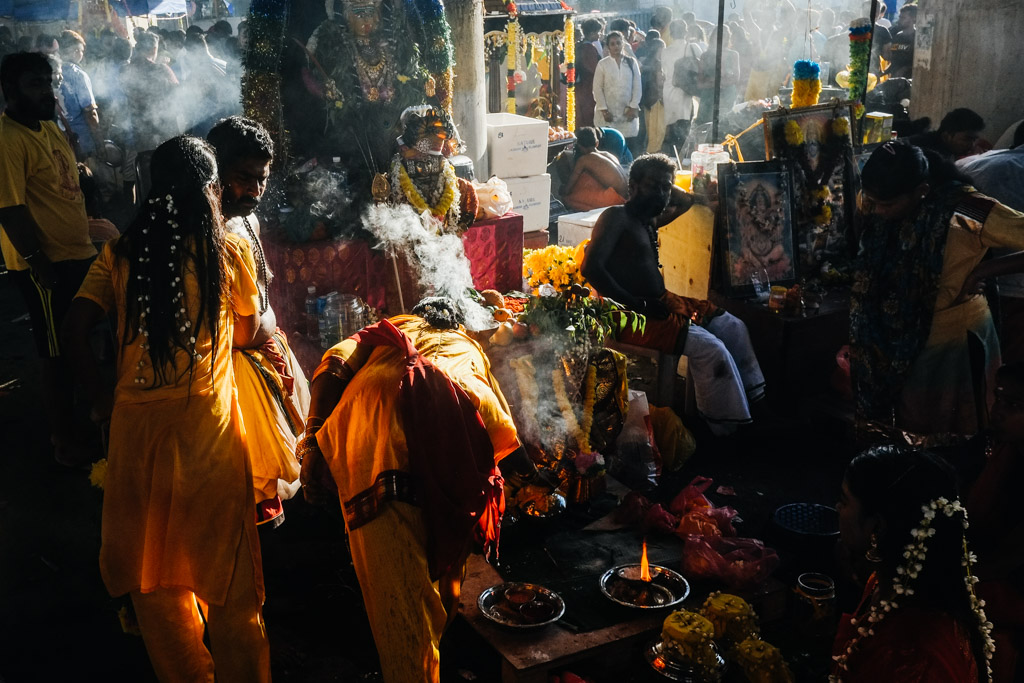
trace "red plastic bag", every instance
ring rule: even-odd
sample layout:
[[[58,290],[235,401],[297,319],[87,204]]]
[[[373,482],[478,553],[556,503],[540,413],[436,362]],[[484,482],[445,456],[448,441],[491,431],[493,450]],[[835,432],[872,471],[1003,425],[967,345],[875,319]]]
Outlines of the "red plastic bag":
[[[681,516],[698,509],[712,509],[712,503],[703,495],[713,482],[710,478],[699,476],[693,479],[673,500],[669,507],[674,514]]]
[[[691,535],[687,537],[683,552],[683,569],[686,576],[719,580],[731,589],[750,587],[763,583],[779,565],[779,558],[774,549],[767,547],[759,540],[748,538],[732,538]]]
[[[642,523],[646,531],[655,531],[670,534],[675,532],[678,522],[678,518],[667,511],[659,504],[654,504],[647,512]]]

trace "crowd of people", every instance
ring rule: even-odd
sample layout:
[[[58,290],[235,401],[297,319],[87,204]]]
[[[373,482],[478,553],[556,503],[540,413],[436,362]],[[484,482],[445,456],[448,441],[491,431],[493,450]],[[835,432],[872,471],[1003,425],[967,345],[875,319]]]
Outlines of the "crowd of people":
[[[715,24],[697,19],[693,12],[685,12],[677,19],[671,7],[659,6],[654,10],[648,31],[642,31],[634,22],[619,18],[605,24],[599,17],[580,20],[577,39],[577,121],[580,126],[614,127],[627,138],[634,156],[644,152],[673,154],[674,148],[682,149],[692,125],[711,122],[714,115],[719,36]],[[730,13],[723,28],[718,109],[724,114],[742,102],[773,99],[790,85],[793,62],[804,58],[823,64],[822,86],[846,87],[842,80],[849,63],[849,28],[852,21],[870,13],[870,5],[841,11],[817,2],[799,10],[789,1],[778,3],[744,3],[743,14]],[[886,5],[881,2],[874,30],[870,71],[882,81],[891,80],[890,88],[911,78],[917,5],[911,2],[902,5],[895,24],[886,19]]]
[[[89,179],[83,183],[91,216],[110,215],[122,228],[145,189],[137,187],[140,172],[148,163],[148,156],[161,142],[181,132],[204,136],[217,120],[240,112],[241,57],[247,40],[246,22],[240,24],[236,35],[230,23],[222,19],[205,31],[194,24],[186,30],[137,27],[130,38],[107,27],[88,40],[80,33],[69,29],[56,34],[23,35],[15,39],[10,27],[0,25],[0,57],[17,52],[40,52],[51,62],[58,99],[56,123],[69,141],[82,171]]]
[[[456,613],[463,570],[472,541],[491,548],[500,525],[502,475],[535,476],[487,357],[463,329],[464,313],[453,300],[428,297],[407,314],[375,324],[331,348],[308,383],[275,319],[257,212],[275,154],[269,134],[258,123],[229,113],[239,105],[218,84],[237,83],[239,39],[214,29],[206,33],[139,31],[132,44],[114,34],[101,36],[94,53],[77,32],[42,37],[4,55],[0,71],[5,110],[0,119],[0,247],[32,320],[55,456],[75,468],[99,456],[77,424],[72,402],[78,384],[107,435],[100,568],[110,594],[130,596],[155,673],[162,680],[269,681],[270,654],[264,621],[260,534],[284,522],[284,501],[303,488],[308,500],[341,505],[356,570],[386,681],[438,680],[440,637]],[[1021,516],[1014,499],[1024,441],[1024,371],[1019,364],[1024,326],[1019,279],[1024,271],[1024,123],[1015,128],[1011,149],[967,157],[985,123],[968,109],[946,116],[935,133],[878,147],[865,166],[851,309],[852,374],[858,416],[873,438],[913,439],[943,452],[891,446],[870,449],[852,461],[843,483],[838,515],[849,568],[865,584],[862,604],[839,621],[834,676],[845,681],[899,680],[1012,681],[1022,629]],[[702,117],[709,89],[702,26],[659,10],[642,42],[627,22],[610,28],[603,57],[599,28],[584,23],[580,59],[595,57],[590,125],[581,127],[566,195],[602,194],[615,208],[601,215],[581,268],[597,291],[646,316],[646,326],[628,341],[689,356],[699,409],[717,437],[757,420],[766,386],[745,325],[726,311],[667,291],[659,267],[657,229],[691,208],[695,199],[674,186],[675,163],[663,153],[633,155],[627,144],[644,130],[658,152]],[[111,164],[115,148],[136,171],[118,189],[140,208],[119,230],[87,202],[88,168]],[[727,35],[735,95],[763,64],[743,58],[751,26],[769,23],[755,11]],[[89,337],[93,327],[107,323],[114,339],[114,385],[108,383]],[[1001,339],[981,282],[1013,276],[1000,296]],[[788,44],[777,33],[795,22],[784,5],[778,27],[759,34],[754,44]],[[987,619],[979,594],[994,603]],[[978,546],[977,566],[964,538]]]

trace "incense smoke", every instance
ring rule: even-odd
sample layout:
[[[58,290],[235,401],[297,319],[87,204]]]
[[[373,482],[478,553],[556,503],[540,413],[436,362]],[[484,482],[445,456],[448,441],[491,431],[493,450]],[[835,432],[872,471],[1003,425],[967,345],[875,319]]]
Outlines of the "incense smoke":
[[[413,269],[424,294],[448,297],[462,305],[466,318],[466,327],[471,330],[485,329],[493,325],[493,317],[482,307],[467,296],[467,290],[474,288],[470,267],[461,238],[453,234],[436,234],[410,206],[402,204],[397,206],[375,205],[368,207],[363,216],[363,227],[372,234],[377,241],[376,247],[392,255],[401,254]]]

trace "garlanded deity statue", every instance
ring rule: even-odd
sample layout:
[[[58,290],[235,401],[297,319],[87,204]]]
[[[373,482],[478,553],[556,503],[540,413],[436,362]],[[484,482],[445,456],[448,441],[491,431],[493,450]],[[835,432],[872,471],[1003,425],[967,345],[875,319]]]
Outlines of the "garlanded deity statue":
[[[379,201],[387,196],[387,183],[384,177],[396,137],[402,133],[400,115],[407,107],[427,104],[442,107],[436,79],[424,63],[418,41],[424,37],[417,4],[401,0],[326,0],[327,17],[311,35],[306,45],[309,64],[305,77],[307,88],[322,100],[327,113],[324,133],[317,157],[340,157],[347,168],[348,182],[358,205],[370,199],[371,190]]]
[[[396,202],[409,204],[421,214],[435,222],[439,232],[463,232],[475,219],[478,203],[475,190],[470,182],[457,177],[454,168],[448,157],[461,151],[462,145],[452,120],[442,108],[430,105],[408,107],[401,115],[402,135],[397,139],[398,151],[393,157],[390,170],[391,199]]]

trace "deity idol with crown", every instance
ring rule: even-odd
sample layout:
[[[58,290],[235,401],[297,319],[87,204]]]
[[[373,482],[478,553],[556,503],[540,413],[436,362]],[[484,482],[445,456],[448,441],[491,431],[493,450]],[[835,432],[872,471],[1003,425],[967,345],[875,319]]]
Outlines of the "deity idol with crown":
[[[398,153],[393,157],[390,171],[391,197],[394,202],[409,204],[423,216],[435,223],[440,232],[462,232],[474,221],[478,204],[475,190],[470,182],[457,177],[453,166],[448,157],[461,151],[462,143],[450,118],[443,109],[430,105],[408,107],[401,116],[403,133],[398,140]]]
[[[384,177],[396,137],[402,133],[400,115],[407,107],[426,104],[439,105],[434,78],[423,65],[417,39],[422,31],[412,5],[394,0],[326,0],[327,19],[318,26],[306,44],[309,65],[306,71],[306,86],[324,102],[327,114],[326,128],[316,151],[318,157],[340,157],[346,166],[349,188],[360,201],[369,200],[372,187],[377,201],[387,197],[387,186]]]

